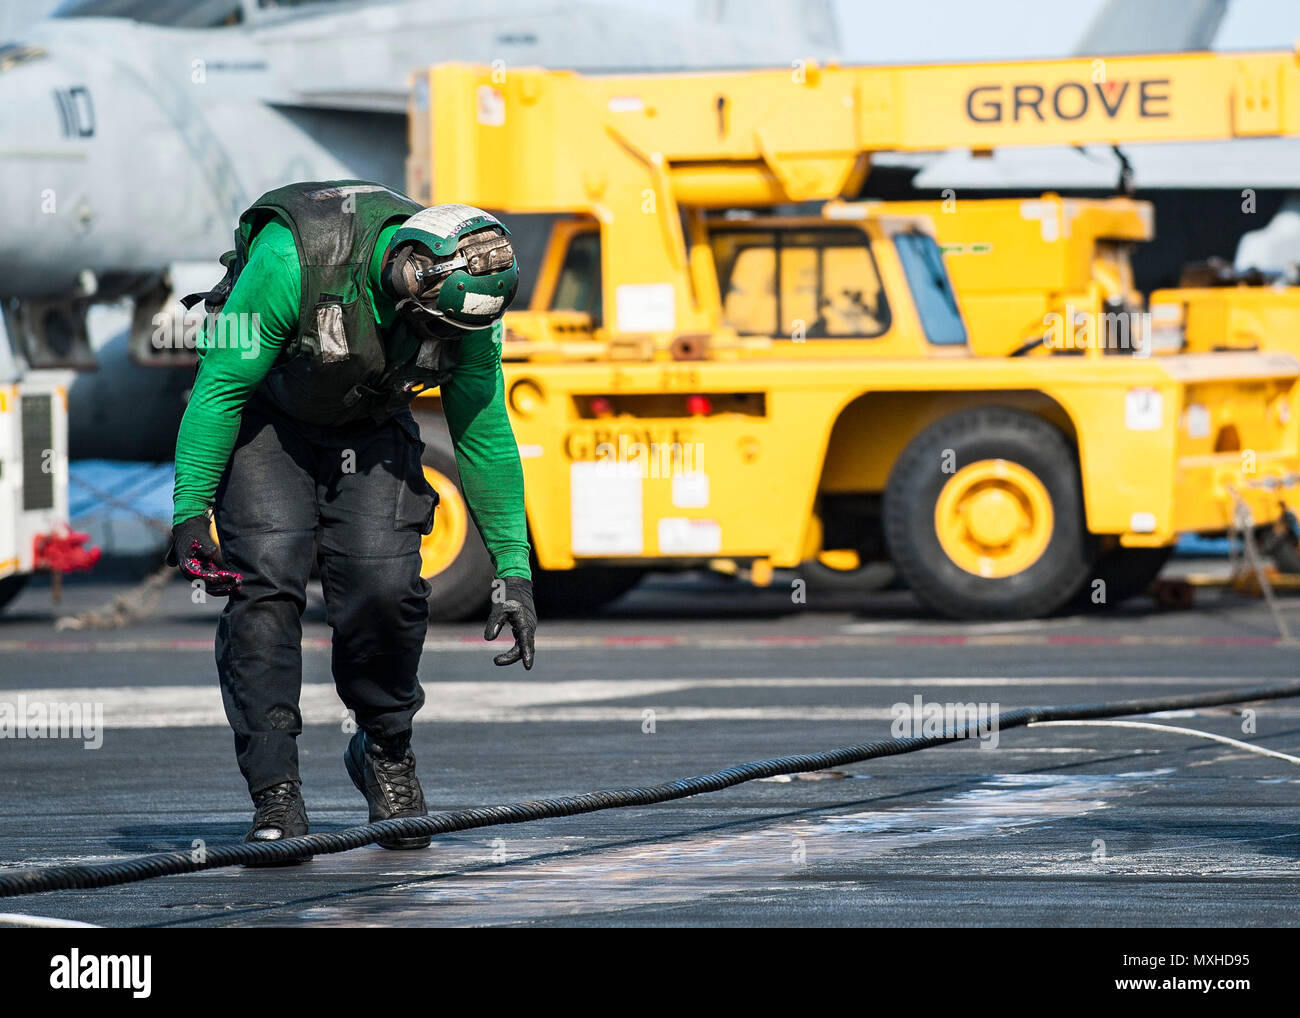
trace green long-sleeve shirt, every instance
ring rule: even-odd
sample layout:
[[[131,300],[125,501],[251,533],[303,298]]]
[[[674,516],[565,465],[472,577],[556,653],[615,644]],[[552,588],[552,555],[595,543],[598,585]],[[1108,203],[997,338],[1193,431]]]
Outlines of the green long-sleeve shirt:
[[[174,497],[174,525],[208,510],[236,440],[243,408],[297,332],[301,281],[299,260],[291,230],[278,220],[261,228],[250,248],[249,258],[222,311],[229,316],[257,313],[259,326],[251,349],[232,342],[216,343],[206,331],[199,344],[200,367],[177,437]],[[522,471],[517,445],[505,410],[500,348],[489,329],[465,334],[452,378],[441,387],[442,405],[452,439],[466,501],[500,576],[530,577]],[[400,224],[392,224],[380,234],[369,269],[367,293],[378,326],[388,328],[396,314],[395,302],[384,293],[379,281],[383,255]]]

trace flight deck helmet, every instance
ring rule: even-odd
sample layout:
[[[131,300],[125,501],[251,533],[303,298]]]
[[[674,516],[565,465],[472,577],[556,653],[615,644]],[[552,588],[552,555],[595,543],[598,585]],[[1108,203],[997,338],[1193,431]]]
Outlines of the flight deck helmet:
[[[518,285],[518,267],[508,230],[496,217],[476,207],[458,204],[443,204],[424,209],[407,219],[392,238],[390,256],[383,273],[383,286],[398,302],[398,311],[424,331],[453,335],[455,330],[471,331],[489,327],[502,316],[514,298]]]

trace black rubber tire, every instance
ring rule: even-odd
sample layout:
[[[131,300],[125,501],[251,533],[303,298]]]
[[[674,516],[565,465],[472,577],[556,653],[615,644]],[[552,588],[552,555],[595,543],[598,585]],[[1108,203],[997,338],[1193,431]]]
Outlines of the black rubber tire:
[[[1021,619],[1047,616],[1062,606],[1078,589],[1086,576],[1090,561],[1076,451],[1059,429],[1033,414],[1008,408],[986,407],[959,412],[930,425],[910,442],[892,469],[884,497],[884,532],[892,561],[921,603],[939,614],[956,619]],[[1013,461],[1033,473],[1044,485],[1052,502],[1054,522],[1048,545],[1036,562],[1018,574],[999,578],[983,578],[962,569],[944,553],[933,522],[938,495],[951,474],[943,472],[945,449],[955,453],[954,472],[976,461],[995,458]]]
[[[30,574],[16,574],[0,579],[0,611],[4,610],[8,603],[15,599],[25,586],[30,578]]]
[[[452,622],[475,618],[486,619],[495,571],[492,560],[472,519],[470,519],[464,544],[458,556],[441,573],[429,578],[430,592],[428,599],[430,620],[434,622]],[[460,490],[460,479],[449,435],[442,429],[425,425],[422,419],[421,437],[425,445],[422,462],[448,477]],[[438,527],[440,509],[436,509],[433,526]]]
[[[632,589],[645,576],[645,570],[632,567],[580,567],[572,570],[556,571],[543,570],[534,562],[532,566],[534,599],[540,618],[576,617],[592,614],[599,611]]]
[[[1295,540],[1288,535],[1274,542],[1271,551],[1273,562],[1281,573],[1294,575],[1300,573],[1300,547],[1297,547]]]
[[[1271,557],[1278,570],[1284,574],[1300,574],[1300,548],[1296,536],[1297,527],[1295,515],[1289,507],[1284,513],[1283,519],[1273,525],[1260,528],[1257,532],[1257,540],[1262,550]]]
[[[1113,609],[1128,600],[1145,593],[1173,554],[1174,546],[1147,548],[1127,548],[1117,545],[1098,556],[1089,570],[1082,585],[1071,600],[1071,607],[1081,611],[1096,611]],[[1094,583],[1099,580],[1104,583],[1104,601],[1098,602],[1093,601]]]
[[[796,571],[798,575],[806,579],[809,590],[837,594],[852,594],[876,592],[889,588],[897,580],[897,571],[890,562],[868,562],[854,569],[844,570],[832,568],[815,559],[809,559],[800,564]]]

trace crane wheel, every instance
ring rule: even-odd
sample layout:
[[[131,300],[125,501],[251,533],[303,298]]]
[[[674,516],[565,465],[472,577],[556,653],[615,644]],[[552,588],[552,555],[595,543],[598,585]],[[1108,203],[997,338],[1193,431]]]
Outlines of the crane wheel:
[[[1047,616],[1060,607],[1081,587],[1091,562],[1086,531],[1076,450],[1058,428],[1032,413],[989,406],[960,412],[934,422],[911,441],[892,469],[884,497],[885,538],[894,563],[919,600],[930,609],[948,617],[966,619],[1015,619]]]
[[[422,562],[421,575],[430,585],[428,600],[431,622],[446,622],[485,617],[494,573],[492,560],[470,515],[463,493],[449,436],[443,431],[426,428],[421,432],[426,447],[422,458],[426,478],[439,496],[432,532],[422,538],[420,550]]]

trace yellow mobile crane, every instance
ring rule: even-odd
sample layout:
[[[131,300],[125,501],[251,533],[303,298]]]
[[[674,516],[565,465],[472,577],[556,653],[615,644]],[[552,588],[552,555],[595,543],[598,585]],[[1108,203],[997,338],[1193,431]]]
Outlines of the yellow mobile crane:
[[[976,357],[929,220],[874,203],[758,216],[755,211],[856,195],[874,152],[1294,133],[1296,64],[1293,54],[1198,55],[901,68],[815,68],[737,73],[585,77],[571,73],[445,65],[420,76],[413,91],[408,191],[422,202],[463,201],[507,212],[556,215],[528,309],[507,315],[503,339],[508,403],[524,463],[530,528],[543,582],[571,570],[587,594],[611,591],[646,568],[744,562],[758,581],[827,552],[891,560],[926,605],[959,617],[1022,617],[1049,613],[1084,589],[1112,603],[1141,587],[1179,533],[1224,531],[1242,504],[1262,523],[1282,514],[1275,490],[1296,472],[1299,423],[1292,417],[1300,364],[1288,353],[1212,352],[1180,356]],[[429,469],[448,518],[426,546],[426,574],[444,592],[485,568],[443,447],[433,441]],[[416,405],[425,421],[437,420],[436,394]]]

